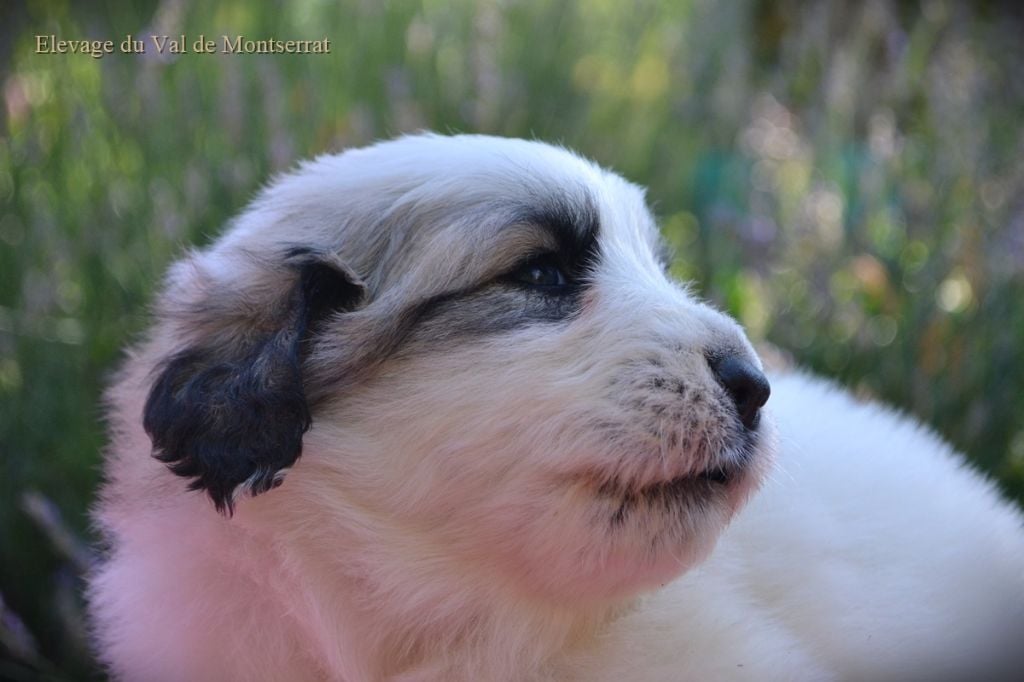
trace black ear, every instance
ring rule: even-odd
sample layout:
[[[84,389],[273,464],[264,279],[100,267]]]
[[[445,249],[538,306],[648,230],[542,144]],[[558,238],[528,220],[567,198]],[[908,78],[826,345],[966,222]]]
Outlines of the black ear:
[[[365,290],[356,277],[336,263],[295,250],[288,255],[298,273],[286,305],[273,329],[267,330],[265,324],[254,325],[255,329],[235,330],[233,342],[191,347],[172,356],[163,366],[150,391],[144,410],[144,427],[153,442],[153,456],[165,463],[177,475],[191,479],[190,490],[206,490],[218,510],[230,515],[239,492],[258,494],[280,485],[285,471],[301,454],[303,434],[312,424],[303,384],[302,361],[317,324],[333,312],[353,309],[362,298]]]

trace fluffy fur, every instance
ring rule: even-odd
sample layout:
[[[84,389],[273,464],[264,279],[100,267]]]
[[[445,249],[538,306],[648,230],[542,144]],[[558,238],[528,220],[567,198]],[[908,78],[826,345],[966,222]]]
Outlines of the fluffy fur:
[[[531,141],[421,135],[316,159],[270,185],[210,249],[191,253],[171,269],[147,338],[134,349],[109,396],[112,441],[96,518],[110,543],[106,559],[91,580],[91,606],[99,652],[117,678],[127,680],[899,680],[1010,677],[1024,650],[1024,533],[1021,515],[933,434],[885,409],[858,403],[819,379],[796,374],[771,376],[772,397],[757,420],[759,362],[739,326],[666,278],[655,226],[639,188],[564,150]],[[722,357],[746,373],[739,386],[722,375]]]

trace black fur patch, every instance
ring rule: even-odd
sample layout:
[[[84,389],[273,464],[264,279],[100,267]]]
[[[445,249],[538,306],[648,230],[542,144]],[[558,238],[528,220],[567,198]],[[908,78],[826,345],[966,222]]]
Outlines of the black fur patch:
[[[279,329],[248,334],[239,330],[245,341],[228,348],[193,346],[168,359],[151,389],[144,410],[144,426],[153,443],[153,455],[179,476],[191,479],[190,490],[206,490],[218,511],[232,514],[235,490],[242,485],[255,496],[281,483],[280,471],[292,465],[301,454],[302,437],[312,422],[303,384],[302,362],[318,323],[333,312],[352,309],[363,296],[363,287],[351,275],[332,264],[306,254],[288,254],[302,259],[296,266],[300,274]]]

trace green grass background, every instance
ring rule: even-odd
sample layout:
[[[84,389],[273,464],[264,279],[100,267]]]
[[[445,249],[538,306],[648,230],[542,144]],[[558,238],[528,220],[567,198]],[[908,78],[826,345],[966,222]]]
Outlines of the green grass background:
[[[0,26],[0,635],[0,679],[77,678],[96,674],[85,650],[79,591],[83,553],[64,532],[89,538],[86,510],[97,482],[104,436],[99,396],[126,340],[145,326],[147,303],[166,266],[185,245],[207,243],[268,177],[303,157],[423,128],[520,136],[564,143],[643,184],[678,255],[673,272],[800,362],[865,394],[889,401],[934,426],[1019,501],[1024,495],[1024,169],[1024,22],[1012,3],[763,1],[421,2],[46,2],[4,4]],[[119,41],[148,34],[293,39],[331,39],[331,55],[155,55],[82,56],[34,54],[36,33]]]

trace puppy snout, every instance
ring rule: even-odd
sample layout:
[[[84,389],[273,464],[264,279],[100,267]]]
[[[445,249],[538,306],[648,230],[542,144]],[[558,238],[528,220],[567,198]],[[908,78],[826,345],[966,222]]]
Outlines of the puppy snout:
[[[770,394],[770,385],[765,375],[749,361],[739,355],[732,353],[719,356],[709,357],[708,362],[716,378],[732,399],[740,419],[746,428],[753,429],[757,426],[761,408],[766,402]]]

